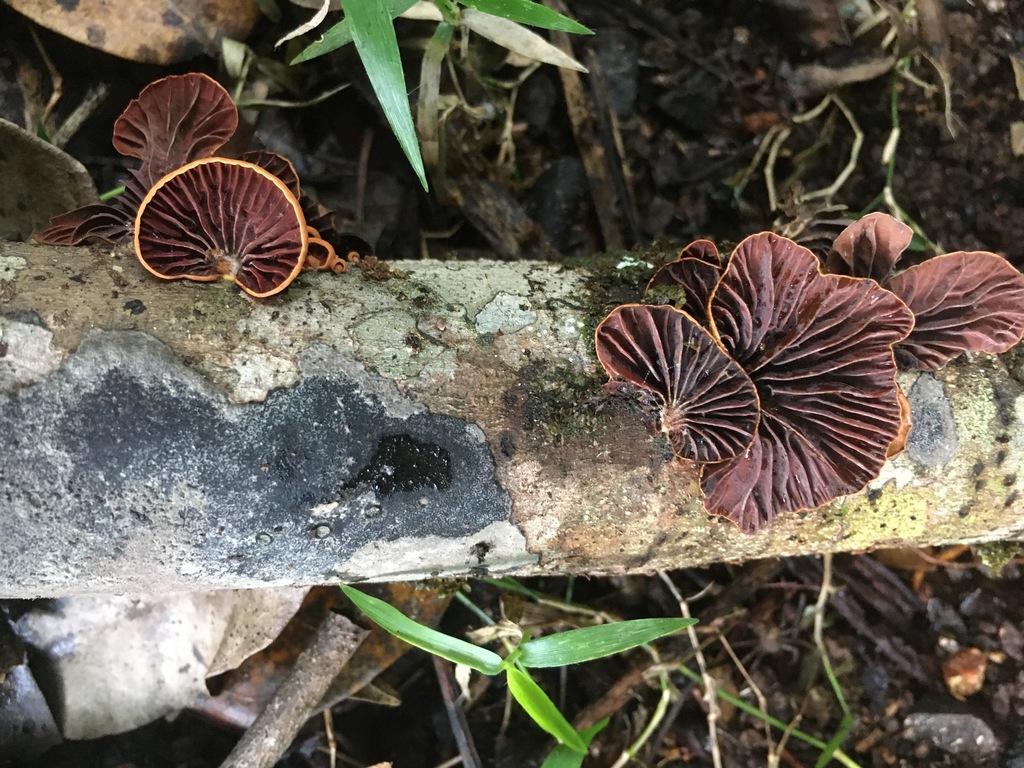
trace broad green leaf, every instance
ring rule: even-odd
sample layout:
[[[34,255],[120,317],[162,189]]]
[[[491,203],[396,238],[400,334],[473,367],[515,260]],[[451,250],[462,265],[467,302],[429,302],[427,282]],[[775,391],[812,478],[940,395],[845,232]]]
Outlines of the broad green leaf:
[[[640,619],[571,630],[526,641],[519,646],[520,653],[519,661],[524,667],[533,668],[563,666],[592,660],[627,650],[680,630],[696,623],[697,619],[675,618]]]
[[[563,744],[559,744],[549,753],[540,768],[580,768],[586,755],[573,751]],[[609,717],[578,733],[588,748],[594,737],[609,723]]]
[[[502,671],[502,659],[497,654],[423,625],[407,617],[388,603],[345,585],[341,585],[342,591],[363,613],[391,634],[408,643],[457,664],[462,664],[488,675],[494,675]]]
[[[581,754],[586,754],[587,748],[583,740],[561,713],[540,686],[524,672],[514,666],[506,665],[508,687],[513,696],[531,718],[544,730],[553,736],[572,751]]]
[[[568,18],[545,6],[530,0],[461,0],[463,5],[496,16],[532,26],[578,34],[593,34],[592,30],[573,20]]]
[[[425,191],[428,186],[405,83],[405,78],[393,22],[387,8],[377,0],[349,0],[346,10],[354,43],[380,105],[397,139]]]
[[[296,64],[301,63],[333,51],[346,45],[353,41],[348,14],[344,19],[327,30],[321,38],[304,49],[290,64]],[[416,0],[379,0],[383,5],[391,19],[396,18],[415,4]],[[359,0],[349,0],[349,4],[359,4]],[[370,0],[374,5],[378,4],[378,0]],[[363,4],[368,0],[362,0]]]

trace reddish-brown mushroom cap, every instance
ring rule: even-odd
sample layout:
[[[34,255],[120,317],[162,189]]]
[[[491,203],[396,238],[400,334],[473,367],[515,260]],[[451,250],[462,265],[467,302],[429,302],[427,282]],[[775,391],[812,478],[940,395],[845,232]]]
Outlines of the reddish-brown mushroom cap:
[[[284,156],[268,150],[254,150],[242,154],[240,159],[260,166],[282,181],[296,199],[301,199],[300,181],[294,164]]]
[[[661,267],[650,280],[645,290],[645,297],[648,301],[659,300],[685,310],[706,326],[708,303],[713,289],[721,275],[717,248],[710,241],[698,240],[683,249],[677,259]]]
[[[1020,342],[1024,331],[1024,277],[1004,258],[989,252],[957,252],[933,258],[891,277],[885,286],[900,297],[915,315],[915,327],[906,340],[896,346],[897,359],[903,364],[926,370],[935,370],[963,352],[1001,353]]]
[[[827,272],[855,277],[870,278],[883,284],[911,242],[914,230],[888,214],[877,212],[868,214],[848,226],[836,239],[826,259]]]
[[[307,230],[309,234],[309,244],[303,270],[308,271],[320,270],[325,271],[331,271],[336,274],[344,273],[347,269],[348,263],[346,259],[347,254],[338,254],[332,244],[320,236],[318,231],[307,225]]]
[[[706,239],[699,239],[692,242],[681,250],[675,260],[680,260],[688,258],[695,258],[717,267],[721,266],[721,257],[718,249],[715,243]]]
[[[238,124],[237,110],[227,91],[209,76],[198,72],[162,78],[148,85],[127,107],[114,124],[113,145],[123,155],[140,159],[139,180],[145,189],[170,172],[194,160],[212,156],[225,145],[234,133]]]
[[[869,280],[821,274],[816,257],[809,250],[771,232],[748,237],[736,248],[710,302],[713,335],[750,376],[760,399],[761,419],[751,447],[732,460],[705,468],[702,479],[707,511],[731,519],[747,532],[759,530],[780,512],[817,507],[841,495],[859,490],[877,475],[901,426],[892,346],[908,334],[913,324],[912,314],[898,298]]]
[[[613,310],[596,329],[596,346],[598,358],[613,380],[621,380],[652,395],[659,410],[660,429],[668,438],[676,454],[682,458],[699,462],[720,461],[736,456],[750,444],[758,421],[757,396],[749,379],[739,366],[725,354],[713,338],[686,313],[669,306],[624,305]]]
[[[47,228],[35,237],[36,241],[42,244],[57,245],[79,245],[92,237],[112,242],[116,242],[123,238],[131,228],[131,212],[118,206],[98,203],[84,206],[52,217]]]
[[[1024,277],[1002,257],[989,252],[958,252],[935,257],[893,276],[893,268],[911,241],[912,229],[887,214],[872,213],[853,223],[837,238],[827,259],[829,271],[860,277],[872,277],[903,300],[915,315],[915,327],[906,340],[896,346],[896,358],[902,364],[924,370],[935,370],[963,352],[1003,352],[1019,342],[1024,334]]]
[[[257,298],[267,297],[284,289],[301,270],[307,253],[309,236],[300,205],[284,183],[260,166],[243,161],[220,158],[207,158],[194,161],[160,179],[143,199],[135,223],[135,252],[145,268],[160,278],[209,281],[221,278],[232,279],[247,293]]]

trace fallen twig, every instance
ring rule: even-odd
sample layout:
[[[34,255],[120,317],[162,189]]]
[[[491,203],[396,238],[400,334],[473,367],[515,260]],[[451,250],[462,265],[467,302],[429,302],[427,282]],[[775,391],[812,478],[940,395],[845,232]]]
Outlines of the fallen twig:
[[[271,768],[278,760],[324,695],[332,681],[344,667],[367,633],[342,615],[330,612],[323,620],[310,646],[300,655],[291,671],[262,712],[222,764],[221,768]]]

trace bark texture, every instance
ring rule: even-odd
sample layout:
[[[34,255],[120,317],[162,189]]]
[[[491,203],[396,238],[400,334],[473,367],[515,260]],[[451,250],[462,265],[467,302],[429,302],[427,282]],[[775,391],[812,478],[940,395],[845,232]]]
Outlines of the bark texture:
[[[1015,354],[954,364],[937,374],[902,374],[915,422],[907,448],[866,491],[819,509],[785,515],[753,537],[704,515],[694,474],[673,461],[664,439],[650,436],[631,404],[606,398],[593,350],[593,329],[607,310],[632,296],[622,286],[641,278],[634,260],[599,259],[572,267],[540,262],[393,262],[390,273],[304,274],[284,294],[256,303],[230,285],[157,281],[128,253],[0,243],[0,597],[212,588],[510,572],[628,572],[788,554],[1020,538],[1024,457],[1024,405]]]

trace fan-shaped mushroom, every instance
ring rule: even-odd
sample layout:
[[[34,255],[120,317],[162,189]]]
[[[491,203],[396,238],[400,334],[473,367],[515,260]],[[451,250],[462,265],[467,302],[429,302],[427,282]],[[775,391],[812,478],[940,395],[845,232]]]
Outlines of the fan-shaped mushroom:
[[[906,337],[913,325],[913,316],[901,300],[872,280],[821,274],[815,254],[783,237],[766,232],[743,240],[733,253],[710,302],[713,335],[749,375],[760,397],[761,419],[751,447],[733,460],[705,467],[702,479],[707,511],[731,519],[747,532],[759,530],[781,512],[819,506],[840,495],[857,491],[877,476],[902,425],[892,346]]]
[[[669,306],[624,305],[617,308],[601,322],[596,332],[597,357],[614,381],[622,381],[645,396],[647,406],[656,411],[660,429],[668,438],[678,457],[699,462],[721,461],[736,456],[751,443],[758,420],[758,400],[751,381],[737,364],[726,355],[712,337],[686,313]]]
[[[709,240],[697,240],[682,250],[676,259],[660,268],[650,280],[645,290],[645,299],[652,301],[660,300],[687,311],[703,325],[707,326],[707,304],[713,289],[722,274],[717,246]]]
[[[915,316],[915,326],[906,340],[896,346],[897,360],[902,364],[926,370],[935,370],[963,352],[1003,352],[1019,342],[1024,334],[1024,278],[1005,258],[990,252],[957,252],[935,257],[893,275],[893,268],[911,241],[912,229],[885,213],[872,213],[851,224],[837,237],[827,260],[829,270],[837,273],[874,278],[904,301]]]
[[[137,256],[145,268],[159,278],[204,281],[231,279],[252,297],[263,298],[281,292],[302,270],[311,242],[328,260],[334,256],[333,248],[307,226],[300,204],[284,182],[258,164],[222,158],[204,158],[190,163],[164,176],[151,188],[140,205],[135,222],[134,242]]]

